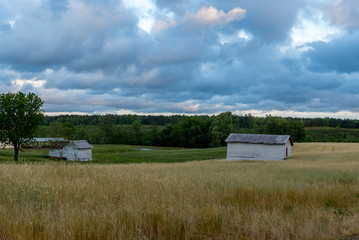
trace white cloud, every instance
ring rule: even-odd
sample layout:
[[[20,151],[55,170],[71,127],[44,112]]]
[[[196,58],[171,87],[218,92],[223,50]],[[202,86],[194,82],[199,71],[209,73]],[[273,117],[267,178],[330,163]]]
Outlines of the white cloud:
[[[219,43],[222,45],[236,43],[241,43],[245,44],[253,39],[253,36],[248,32],[242,29],[237,32],[231,35],[219,33]]]
[[[11,28],[14,28],[16,23],[16,21],[15,20],[11,20],[7,22],[9,23],[7,24],[9,24]]]
[[[177,22],[175,20],[171,19],[168,19],[164,20],[158,20],[154,26],[152,30],[152,32],[157,33],[162,31],[176,26],[177,24]]]
[[[12,80],[12,84],[17,86],[17,87],[21,88],[23,85],[28,84],[32,85],[34,87],[39,88],[44,86],[42,85],[44,85],[46,81],[44,80],[26,80],[18,79],[13,81]]]
[[[253,110],[247,110],[245,111],[233,111],[233,113],[240,115],[249,114],[249,113],[253,116],[264,117],[267,115],[286,117],[310,118],[323,118],[327,117],[331,118],[350,119],[359,119],[359,113],[347,111],[331,112],[301,112],[289,110],[285,111],[273,110],[269,111]]]
[[[329,24],[329,22],[324,19],[323,13],[317,10],[312,9],[308,11],[301,11],[298,15],[297,21],[291,31],[292,46],[301,46],[311,42],[320,41],[327,42],[331,41],[334,37],[339,35],[342,32],[338,28]]]
[[[226,13],[222,10],[219,10],[211,5],[210,7],[202,7],[198,10],[196,14],[190,13],[185,16],[183,20],[178,22],[172,18],[174,17],[172,11],[164,15],[169,16],[164,20],[161,19],[156,21],[152,30],[153,33],[157,33],[165,30],[171,28],[175,27],[180,24],[186,25],[190,27],[204,27],[223,26],[228,24],[234,21],[238,21],[245,17],[246,11],[238,7],[233,9]],[[247,40],[251,37],[248,33],[242,30],[238,33],[238,37]]]
[[[234,21],[238,21],[245,17],[246,12],[247,11],[238,7],[233,9],[227,13],[212,6],[208,7],[201,7],[196,14],[190,14],[186,16],[187,20],[192,22],[196,25],[205,27],[209,26],[213,26],[217,25],[222,26],[226,25]]]
[[[142,29],[148,33],[150,33],[152,29],[156,22],[155,18],[154,16],[157,10],[156,6],[155,5],[152,1],[148,0],[124,0],[124,3],[126,7],[134,9],[135,12],[139,20],[138,25],[138,27]]]

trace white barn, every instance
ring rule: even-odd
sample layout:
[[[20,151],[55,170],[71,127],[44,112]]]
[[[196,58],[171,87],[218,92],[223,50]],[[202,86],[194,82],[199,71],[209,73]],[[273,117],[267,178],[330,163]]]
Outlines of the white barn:
[[[290,135],[274,135],[252,134],[237,134],[231,133],[226,140],[227,144],[227,160],[231,161],[234,160],[283,160],[288,158],[291,154],[291,146],[293,146],[293,142]]]
[[[92,159],[92,150],[93,146],[88,143],[87,141],[83,140],[74,140],[76,141],[72,141],[62,149],[50,149],[49,152],[49,157],[52,158],[60,158],[60,155],[67,160],[76,161],[91,161]]]

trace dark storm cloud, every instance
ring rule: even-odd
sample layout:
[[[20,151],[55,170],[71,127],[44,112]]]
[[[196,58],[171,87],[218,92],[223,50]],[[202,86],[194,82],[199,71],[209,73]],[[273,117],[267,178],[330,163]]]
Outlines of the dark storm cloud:
[[[257,37],[261,39],[266,42],[277,41],[277,42],[282,41],[286,39],[293,25],[296,20],[297,15],[300,9],[306,5],[306,1],[301,0],[287,1],[276,0],[262,1],[254,1],[248,0],[241,4],[242,7],[247,10],[247,15],[243,22],[244,27],[253,33]]]
[[[359,66],[355,57],[359,55],[357,45],[359,35],[353,11],[345,11],[349,3],[357,7],[356,2],[342,1],[336,13],[333,1],[318,5],[316,1],[304,0],[285,1],[281,0],[261,1],[257,0],[191,1],[178,0],[172,1],[157,0],[154,4],[155,8],[148,11],[154,23],[152,31],[141,29],[139,24],[143,16],[137,12],[145,9],[128,8],[125,2],[114,0],[99,1],[91,0],[64,0],[28,1],[16,0],[13,4],[7,1],[0,3],[0,46],[6,46],[0,48],[0,86],[3,91],[36,91],[46,102],[45,110],[51,112],[109,112],[128,110],[136,112],[211,113],[242,110],[321,111],[335,112],[340,110],[359,111],[352,99],[359,99],[359,93],[356,89],[359,82]],[[342,33],[324,42],[308,42],[298,46],[293,46],[292,32],[298,20],[298,12],[309,12],[302,17],[309,20],[313,8],[320,10],[331,23],[341,27]]]
[[[310,45],[313,49],[305,55],[310,58],[309,68],[314,71],[324,72],[331,71],[336,71],[342,73],[348,73],[359,72],[359,60],[358,62],[359,50],[358,44],[359,40],[359,29],[355,32],[346,34],[329,42],[317,42]]]
[[[83,62],[97,54],[102,54],[103,49],[108,51],[107,47],[113,43],[130,42],[131,38],[136,39],[135,33],[133,34],[137,20],[124,8],[112,9],[107,6],[99,6],[95,8],[87,2],[73,1],[70,7],[65,0],[62,5],[54,1],[45,2],[44,5],[48,4],[50,9],[43,7],[36,10],[33,14],[39,14],[34,17],[30,16],[22,18],[14,23],[14,27],[3,36],[0,40],[0,45],[8,47],[0,49],[0,62],[11,64],[12,67],[21,71],[39,71],[49,68],[61,66],[69,66],[74,65],[74,68],[86,68]],[[124,55],[121,50],[130,48],[133,46],[117,46],[116,55]],[[61,17],[57,18],[53,18],[47,13],[61,10]],[[128,59],[122,59],[124,63]],[[122,33],[120,37],[117,36]]]

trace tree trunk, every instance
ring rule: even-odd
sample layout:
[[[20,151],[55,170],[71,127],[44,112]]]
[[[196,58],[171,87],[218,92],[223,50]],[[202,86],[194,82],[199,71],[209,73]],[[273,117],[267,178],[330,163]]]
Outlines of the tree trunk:
[[[18,162],[16,161],[18,161],[18,156],[19,148],[17,144],[14,144],[14,161]]]

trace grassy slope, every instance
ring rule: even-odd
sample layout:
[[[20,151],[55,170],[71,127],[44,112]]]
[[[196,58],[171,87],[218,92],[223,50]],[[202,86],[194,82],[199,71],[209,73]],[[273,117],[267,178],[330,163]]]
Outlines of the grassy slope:
[[[0,165],[0,239],[162,239],[337,239],[348,234],[358,233],[359,226],[359,144],[327,143],[301,143],[293,147],[293,156],[287,160],[275,162],[249,161],[228,162],[224,160],[200,161],[173,164],[161,163],[120,165],[116,164],[77,165],[60,162],[50,162],[30,164],[15,164],[7,162]],[[119,150],[116,146],[112,146],[115,152]]]

